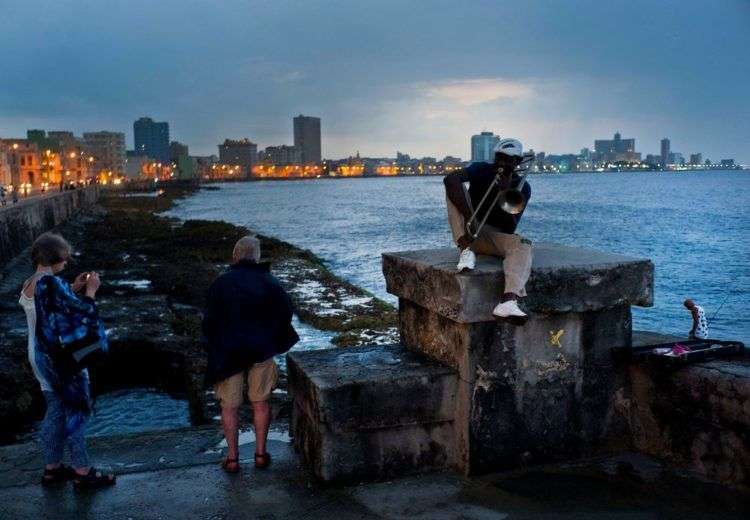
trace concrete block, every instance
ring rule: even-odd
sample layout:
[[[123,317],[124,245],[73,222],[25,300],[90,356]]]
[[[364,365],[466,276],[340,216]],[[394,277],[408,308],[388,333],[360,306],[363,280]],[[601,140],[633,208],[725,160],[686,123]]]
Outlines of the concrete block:
[[[350,483],[377,480],[447,468],[452,465],[454,443],[452,422],[443,422],[406,425],[360,431],[335,431],[298,408],[295,402],[292,419],[292,431],[294,446],[315,477],[321,481]]]
[[[630,307],[623,306],[596,312],[534,315],[524,327],[482,322],[470,324],[455,322],[406,300],[400,300],[401,339],[403,344],[454,367],[459,375],[455,417],[457,466],[467,473],[476,473],[514,466],[532,461],[555,460],[585,453],[604,439],[615,393],[624,383],[616,371],[610,355],[610,348],[630,344]]]
[[[534,255],[531,277],[527,285],[528,297],[524,299],[524,305],[533,312],[549,313],[588,312],[624,305],[650,306],[653,302],[653,264],[648,260],[584,249],[545,243],[534,244]],[[503,291],[504,282],[501,259],[488,256],[479,256],[476,269],[468,273],[458,273],[455,268],[458,257],[458,250],[453,248],[383,254],[383,269],[388,292],[422,306],[454,321],[468,323],[494,320],[491,312]]]
[[[289,391],[294,402],[292,428],[295,446],[318,478],[325,480],[377,479],[420,470],[445,467],[452,463],[454,446],[452,421],[455,408],[457,377],[455,371],[424,356],[398,345],[389,345],[288,353]]]
[[[706,478],[750,490],[750,355],[746,352],[733,358],[718,359],[687,366],[677,370],[660,370],[655,367],[634,364],[628,368],[628,386],[620,393],[616,409],[627,421],[634,449],[686,467]],[[658,343],[675,341],[674,337],[639,333],[635,342]]]

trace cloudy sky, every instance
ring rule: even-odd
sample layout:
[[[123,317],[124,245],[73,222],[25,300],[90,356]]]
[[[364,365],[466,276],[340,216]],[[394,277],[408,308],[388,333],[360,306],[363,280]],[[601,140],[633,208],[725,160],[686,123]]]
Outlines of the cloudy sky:
[[[673,149],[686,154],[699,151],[713,160],[733,156],[750,165],[750,0],[740,0],[476,1],[392,1],[110,0],[0,1],[0,136],[22,136],[27,128],[124,131],[132,147],[132,121],[143,115],[169,121],[172,138],[188,143],[193,154],[216,153],[216,144],[226,137],[247,137],[263,146],[292,142],[292,117],[300,113],[322,117],[324,157],[336,158],[355,153],[394,156],[397,150],[419,156],[469,155],[469,135],[484,130],[521,138],[527,146],[553,153],[574,152],[620,130],[624,137],[635,137],[638,152],[656,153],[660,137],[671,137]]]

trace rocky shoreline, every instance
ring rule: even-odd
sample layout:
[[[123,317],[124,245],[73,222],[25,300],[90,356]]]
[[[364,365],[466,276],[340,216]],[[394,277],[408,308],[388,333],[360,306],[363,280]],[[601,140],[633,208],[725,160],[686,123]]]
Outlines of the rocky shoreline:
[[[92,373],[94,394],[100,394],[121,388],[153,387],[188,399],[192,424],[208,423],[218,414],[212,391],[204,389],[203,381],[206,359],[200,343],[201,310],[208,286],[227,266],[235,241],[252,230],[223,222],[196,220],[181,221],[159,215],[177,199],[189,196],[201,187],[193,185],[171,185],[156,192],[146,193],[109,192],[93,209],[70,220],[58,229],[75,247],[74,262],[63,275],[70,277],[81,271],[95,270],[101,273],[103,283],[98,296],[100,310],[110,337],[111,353],[106,363]],[[343,347],[375,343],[389,343],[398,341],[397,312],[393,307],[360,288],[336,276],[312,253],[271,237],[260,236],[264,258],[292,297],[300,321],[333,334],[332,344]],[[26,338],[25,319],[17,301],[21,283],[29,273],[29,263],[22,257],[6,266],[0,280],[0,379],[7,382],[0,390],[0,421],[4,425],[0,443],[13,442],[43,411],[42,397],[26,360]],[[287,415],[288,405],[282,377],[281,390],[274,394],[276,415]]]

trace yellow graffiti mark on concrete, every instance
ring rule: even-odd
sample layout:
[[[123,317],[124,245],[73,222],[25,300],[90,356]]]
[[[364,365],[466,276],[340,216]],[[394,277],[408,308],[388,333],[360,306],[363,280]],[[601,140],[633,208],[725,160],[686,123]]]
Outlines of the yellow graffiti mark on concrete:
[[[549,333],[551,346],[555,347],[562,348],[560,341],[561,338],[564,333],[564,329],[561,329],[556,332],[554,331],[550,331]]]

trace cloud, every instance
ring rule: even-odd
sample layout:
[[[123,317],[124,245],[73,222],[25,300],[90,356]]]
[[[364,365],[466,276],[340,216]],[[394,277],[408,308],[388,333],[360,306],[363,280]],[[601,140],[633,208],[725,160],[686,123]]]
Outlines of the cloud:
[[[418,86],[428,97],[444,99],[463,106],[473,106],[497,100],[522,100],[530,98],[533,94],[534,90],[531,84],[499,78],[478,78],[476,79],[460,79],[446,80],[429,84],[423,84]]]

